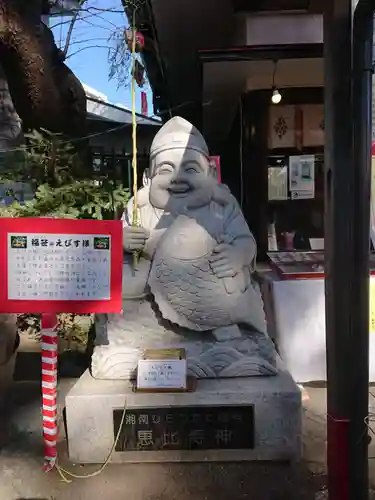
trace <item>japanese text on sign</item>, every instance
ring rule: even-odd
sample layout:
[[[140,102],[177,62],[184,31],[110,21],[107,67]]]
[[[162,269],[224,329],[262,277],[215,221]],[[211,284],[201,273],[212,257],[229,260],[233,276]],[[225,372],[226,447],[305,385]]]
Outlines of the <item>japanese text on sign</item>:
[[[155,389],[159,388],[174,389],[186,389],[186,384],[187,366],[186,359],[174,359],[164,360],[140,359],[138,363],[137,378],[137,387],[140,389]]]
[[[126,412],[123,426],[120,434],[120,438],[116,446],[116,451],[126,451],[137,450],[141,451],[154,450],[245,449],[250,449],[254,447],[254,406],[218,406],[216,407],[185,407],[130,409]],[[117,435],[122,418],[122,410],[114,410],[114,436]]]
[[[108,300],[110,296],[110,276],[111,262],[110,255],[111,239],[110,235],[68,234],[8,233],[8,299],[17,300]]]

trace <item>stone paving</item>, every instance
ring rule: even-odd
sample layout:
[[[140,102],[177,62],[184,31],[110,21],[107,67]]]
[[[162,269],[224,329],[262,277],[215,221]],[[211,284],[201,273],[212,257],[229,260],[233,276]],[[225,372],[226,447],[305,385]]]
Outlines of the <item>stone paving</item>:
[[[2,447],[0,454],[0,500],[94,500],[98,499],[115,500],[122,498],[129,500],[236,500],[244,499],[259,500],[327,500],[325,488],[325,389],[307,389],[304,404],[304,458],[301,463],[293,464],[238,463],[228,464],[162,464],[110,465],[100,474],[95,477],[84,479],[75,479],[70,483],[64,483],[56,471],[46,474],[42,471],[43,451],[41,436],[40,397],[39,382],[18,382],[15,387],[13,403],[9,409],[7,422],[2,422],[0,436]],[[59,448],[62,465],[77,475],[86,475],[97,471],[99,466],[73,466],[66,458],[65,436],[61,430]],[[61,414],[65,394],[74,383],[73,379],[61,379],[59,386],[59,414]],[[370,461],[371,480],[375,485],[375,460]],[[370,456],[375,456],[375,444],[370,444]]]

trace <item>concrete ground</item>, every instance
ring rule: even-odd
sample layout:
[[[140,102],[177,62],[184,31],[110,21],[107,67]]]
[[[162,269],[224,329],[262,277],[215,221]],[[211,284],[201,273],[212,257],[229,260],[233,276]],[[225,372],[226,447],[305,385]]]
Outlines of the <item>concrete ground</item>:
[[[110,465],[98,475],[84,479],[73,479],[71,483],[64,482],[55,470],[47,474],[43,472],[43,447],[41,435],[41,414],[40,382],[34,377],[34,381],[20,381],[15,384],[11,403],[7,412],[7,418],[0,422],[0,500],[115,500],[122,498],[129,500],[321,500],[327,499],[325,471],[325,388],[306,388],[304,395],[304,457],[302,462],[295,464],[238,463],[224,464],[199,463],[195,464],[164,464]],[[61,465],[76,475],[88,475],[98,470],[100,466],[75,466],[69,463],[66,453],[66,442],[62,424],[60,432],[59,454]],[[61,418],[65,395],[76,379],[61,378],[59,384],[59,414]],[[28,370],[28,377],[18,374],[17,380],[31,377],[33,363],[26,364],[23,359],[21,365]],[[375,459],[370,461],[371,482],[375,485]],[[375,440],[370,446],[370,456],[375,457]],[[375,398],[370,398],[375,408]]]
[[[0,454],[0,500],[94,500],[99,499],[114,500],[124,497],[128,500],[231,500],[249,499],[256,500],[322,500],[325,481],[324,470],[324,412],[310,400],[305,411],[305,460],[298,464],[251,464],[247,463],[221,464],[174,464],[110,465],[100,474],[95,477],[84,479],[74,479],[70,484],[63,482],[56,471],[45,474],[42,469],[43,461],[43,449],[41,435],[40,400],[40,387],[38,382],[18,382],[13,393],[13,403],[9,409],[8,418],[1,427],[2,450]],[[98,466],[74,466],[66,459],[65,438],[62,427],[60,434],[60,449],[61,465],[77,475],[86,475],[98,470]],[[65,394],[75,381],[71,379],[61,379],[59,389],[59,412],[61,414]],[[322,391],[313,393],[318,401],[324,396]]]

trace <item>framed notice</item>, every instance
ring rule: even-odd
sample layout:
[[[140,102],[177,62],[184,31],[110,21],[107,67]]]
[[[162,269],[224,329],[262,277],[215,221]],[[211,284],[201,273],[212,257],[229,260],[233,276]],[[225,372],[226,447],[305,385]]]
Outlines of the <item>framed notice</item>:
[[[137,389],[178,389],[176,390],[186,389],[187,385],[187,363],[186,359],[167,359],[163,360],[147,359],[141,359],[138,361],[137,380]]]
[[[315,159],[314,155],[304,155],[300,156],[289,156],[289,179],[290,183],[291,199],[309,199],[314,198],[315,190]]]
[[[268,167],[268,200],[288,200],[288,177],[287,166],[281,167]]]
[[[0,313],[56,313],[60,312],[83,313],[119,313],[122,308],[122,221],[105,221],[41,218],[0,218]]]

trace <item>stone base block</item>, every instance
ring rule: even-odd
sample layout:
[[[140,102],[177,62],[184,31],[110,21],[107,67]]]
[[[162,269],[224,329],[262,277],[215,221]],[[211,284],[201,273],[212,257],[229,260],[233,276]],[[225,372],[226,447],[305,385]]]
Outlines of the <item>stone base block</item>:
[[[284,371],[273,377],[218,379],[210,379],[198,380],[195,392],[185,393],[138,393],[133,391],[131,383],[127,381],[95,380],[87,370],[66,396],[66,411],[69,455],[72,463],[102,463],[107,460],[114,443],[114,410],[127,409],[128,413],[141,409],[154,409],[165,415],[167,409],[179,409],[178,414],[183,414],[187,407],[197,407],[201,410],[216,406],[245,407],[253,406],[254,416],[247,424],[253,427],[254,444],[250,449],[219,449],[169,450],[161,449],[154,451],[139,449],[132,451],[113,451],[110,462],[124,463],[157,462],[187,462],[216,461],[295,460],[301,457],[301,427],[302,423],[301,392],[288,372]],[[200,423],[201,432],[205,431]]]

